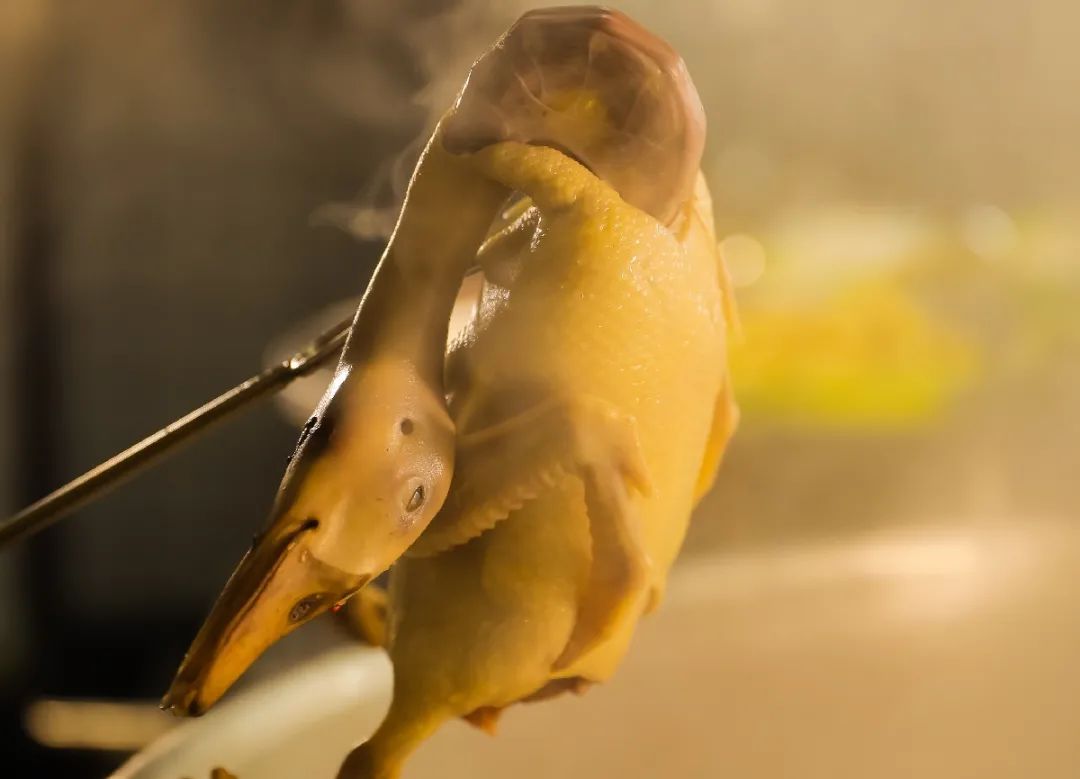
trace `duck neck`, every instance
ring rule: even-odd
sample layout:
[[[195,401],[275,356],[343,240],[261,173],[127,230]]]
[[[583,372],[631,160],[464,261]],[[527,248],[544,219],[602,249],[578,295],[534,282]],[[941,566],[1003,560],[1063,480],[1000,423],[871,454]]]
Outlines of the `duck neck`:
[[[475,263],[476,252],[486,236],[496,213],[509,191],[481,175],[466,159],[446,152],[436,132],[419,162],[408,190],[399,221],[358,310],[345,356],[352,365],[383,359],[404,362],[441,398],[443,394],[443,369],[449,320],[463,276]]]

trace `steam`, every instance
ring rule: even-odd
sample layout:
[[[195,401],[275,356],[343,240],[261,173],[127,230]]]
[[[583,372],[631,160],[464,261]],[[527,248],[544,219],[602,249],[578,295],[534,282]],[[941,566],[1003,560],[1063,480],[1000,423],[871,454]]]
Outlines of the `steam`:
[[[341,227],[361,240],[386,239],[392,230],[410,177],[421,152],[436,123],[452,103],[472,64],[525,10],[551,4],[536,1],[510,0],[475,2],[457,0],[441,11],[423,14],[410,3],[402,3],[400,7],[360,0],[348,0],[349,18],[353,23],[367,27],[375,25],[386,35],[397,36],[398,42],[412,57],[422,77],[422,85],[412,94],[411,103],[421,109],[425,120],[418,133],[396,156],[384,162],[352,202],[326,204],[313,214],[313,222]]]
[[[422,83],[409,98],[410,104],[420,109],[425,121],[416,136],[394,157],[385,161],[351,202],[329,203],[316,210],[312,217],[314,224],[338,226],[362,240],[380,240],[388,237],[394,226],[410,177],[421,152],[436,123],[452,104],[472,64],[519,17],[527,10],[561,4],[539,0],[442,0],[443,8],[433,13],[425,10],[430,2],[377,3],[366,0],[345,0],[347,22],[367,31],[368,41],[377,35],[393,42],[410,55],[421,75]],[[665,25],[656,23],[664,16],[647,0],[623,0],[605,5],[618,8],[661,30]],[[699,13],[696,3],[677,9],[686,20]],[[353,113],[368,115],[379,107],[368,104],[365,109]]]
[[[940,208],[986,202],[1017,203],[1077,199],[1080,164],[1075,138],[1080,124],[1078,102],[1065,99],[1080,51],[1072,44],[1080,7],[1065,0],[1009,0],[989,8],[983,0],[958,0],[945,17],[936,4],[886,0],[869,4],[851,0],[685,0],[659,4],[651,0],[615,0],[603,4],[621,9],[672,43],[685,56],[710,118],[709,143],[703,165],[721,221],[720,231],[757,229],[783,208],[815,207],[820,202],[918,203]],[[526,9],[559,3],[533,0],[340,0],[346,6],[345,23],[365,32],[349,45],[364,47],[386,39],[411,58],[418,79],[395,90],[380,90],[357,108],[355,70],[337,93],[368,123],[412,107],[423,118],[414,140],[386,162],[351,202],[327,205],[316,214],[318,221],[334,223],[368,240],[388,235],[416,159],[435,122],[450,105],[472,62]],[[361,76],[375,75],[385,87],[387,64],[372,47]],[[1004,70],[985,67],[987,62],[1008,62]],[[820,25],[827,18],[843,19],[842,25]]]

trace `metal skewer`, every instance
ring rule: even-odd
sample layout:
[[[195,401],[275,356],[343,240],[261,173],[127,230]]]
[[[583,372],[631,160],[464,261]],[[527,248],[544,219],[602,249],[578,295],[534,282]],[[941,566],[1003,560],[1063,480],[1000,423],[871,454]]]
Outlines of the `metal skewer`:
[[[68,514],[91,502],[212,426],[264,396],[280,391],[293,381],[311,372],[339,354],[347,338],[352,320],[351,316],[322,333],[304,349],[288,359],[252,377],[88,471],[4,521],[0,526],[0,548],[14,544],[44,529]]]

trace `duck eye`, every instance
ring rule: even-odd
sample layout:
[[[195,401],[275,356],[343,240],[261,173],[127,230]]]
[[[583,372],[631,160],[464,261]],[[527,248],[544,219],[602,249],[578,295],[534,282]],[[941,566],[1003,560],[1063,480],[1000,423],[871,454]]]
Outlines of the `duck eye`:
[[[303,598],[294,605],[289,613],[289,622],[294,623],[301,622],[313,614],[317,608],[327,597],[323,594],[313,594]]]
[[[413,512],[420,508],[425,499],[425,491],[423,485],[419,485],[413,492],[406,506],[406,512]]]

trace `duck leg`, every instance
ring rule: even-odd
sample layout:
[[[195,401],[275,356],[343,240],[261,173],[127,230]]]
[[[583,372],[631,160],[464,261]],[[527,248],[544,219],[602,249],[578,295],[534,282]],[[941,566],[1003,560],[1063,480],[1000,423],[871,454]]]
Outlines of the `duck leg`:
[[[350,752],[338,772],[337,779],[399,779],[403,764],[410,753],[442,724],[456,715],[434,697],[419,689],[408,689],[408,682],[395,679],[393,702],[387,715],[372,737]]]
[[[461,544],[491,528],[568,473],[583,480],[592,546],[592,558],[588,579],[580,593],[575,625],[563,651],[553,666],[556,671],[568,668],[575,660],[608,637],[627,614],[641,605],[651,563],[642,544],[640,522],[631,492],[649,493],[649,476],[643,460],[632,419],[599,399],[589,397],[555,398],[478,431],[460,435],[457,457],[457,477],[442,511],[407,554],[414,557],[429,556]]]

